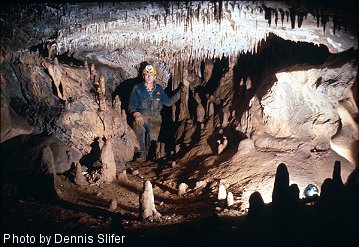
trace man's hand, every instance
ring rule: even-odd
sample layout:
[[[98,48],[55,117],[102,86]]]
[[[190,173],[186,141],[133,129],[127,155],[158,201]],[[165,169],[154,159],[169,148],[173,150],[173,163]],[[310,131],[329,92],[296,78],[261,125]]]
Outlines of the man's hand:
[[[144,125],[144,121],[142,116],[141,113],[137,112],[135,112],[134,114],[133,112],[134,121],[135,125],[139,126],[143,126]]]

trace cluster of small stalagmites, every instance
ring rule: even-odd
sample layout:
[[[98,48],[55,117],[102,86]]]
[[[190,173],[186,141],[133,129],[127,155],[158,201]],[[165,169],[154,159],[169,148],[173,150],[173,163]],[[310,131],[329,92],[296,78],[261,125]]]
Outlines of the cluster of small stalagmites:
[[[279,164],[277,168],[272,196],[272,204],[265,204],[261,195],[258,191],[252,193],[249,199],[249,208],[248,215],[250,219],[263,219],[264,215],[272,214],[274,220],[285,220],[291,215],[297,215],[303,212],[305,203],[317,203],[319,211],[323,209],[323,213],[333,213],[340,208],[340,205],[346,205],[345,200],[351,200],[347,195],[347,191],[342,181],[340,173],[341,171],[341,165],[339,161],[335,161],[332,178],[326,178],[322,184],[320,196],[318,194],[306,195],[306,198],[300,199],[299,196],[300,191],[297,184],[293,184],[289,185],[289,174],[286,165],[283,163]],[[267,210],[270,208],[271,206],[271,210]]]
[[[41,57],[38,49],[34,52],[31,52],[27,50],[19,53],[18,56],[19,61],[23,64],[27,64],[27,65],[31,66],[34,64],[36,64],[38,66],[39,66],[43,63],[44,59],[42,56]]]
[[[96,69],[94,64],[91,65],[89,69],[86,60],[85,63],[85,68],[88,73],[89,78],[93,85],[94,91],[96,98],[96,102],[98,105],[98,110],[97,114],[104,128],[97,135],[103,135],[109,137],[116,135],[119,130],[123,130],[126,134],[127,128],[127,116],[124,109],[122,109],[122,104],[120,99],[118,95],[116,95],[115,99],[111,102],[107,100],[106,91],[106,82],[105,78],[103,74],[97,75]]]
[[[226,206],[229,207],[234,205],[234,196],[232,192],[228,192],[227,194],[227,191],[225,187],[222,183],[220,183],[218,189],[217,199],[220,201],[225,200],[226,200]]]

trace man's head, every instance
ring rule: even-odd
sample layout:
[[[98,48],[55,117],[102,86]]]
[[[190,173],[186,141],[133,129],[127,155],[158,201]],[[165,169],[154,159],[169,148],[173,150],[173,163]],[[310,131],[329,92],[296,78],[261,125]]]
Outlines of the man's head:
[[[151,65],[147,65],[143,70],[143,77],[146,83],[153,83],[154,80],[157,73],[157,72],[156,68]]]

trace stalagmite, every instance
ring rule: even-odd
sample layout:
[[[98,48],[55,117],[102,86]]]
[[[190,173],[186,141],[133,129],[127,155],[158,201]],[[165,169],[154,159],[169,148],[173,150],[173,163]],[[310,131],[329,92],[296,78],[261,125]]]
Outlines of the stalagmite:
[[[100,161],[102,165],[100,173],[100,178],[102,182],[109,183],[114,182],[116,179],[116,165],[113,151],[111,139],[107,139],[101,151],[100,160]]]
[[[155,157],[157,160],[161,158],[161,143],[159,142],[156,143]]]
[[[227,206],[229,207],[233,205],[234,203],[234,198],[232,192],[228,192],[227,197]]]
[[[125,134],[127,132],[127,128],[128,124],[126,124],[127,122],[127,115],[125,109],[122,109],[121,113],[123,124],[123,125],[125,128]]]
[[[222,184],[220,184],[219,187],[218,191],[218,195],[217,199],[220,200],[225,200],[227,198],[227,194],[225,186]]]
[[[248,90],[252,88],[252,82],[250,78],[248,78],[246,82],[246,89]]]
[[[161,142],[160,145],[160,156],[161,158],[165,157],[166,154],[165,149],[165,143]]]
[[[99,110],[102,111],[106,110],[106,106],[105,91],[105,79],[103,75],[101,73],[98,82],[98,86],[97,91],[99,99]]]
[[[123,120],[121,114],[122,114],[121,105],[121,101],[118,95],[116,95],[115,99],[113,101],[113,107],[115,111],[114,116],[114,122],[115,126],[119,126],[120,125],[122,120]]]
[[[120,183],[124,183],[124,184],[128,183],[128,179],[126,170],[124,170],[117,175],[117,179]]]
[[[114,198],[112,199],[111,200],[109,204],[109,210],[111,211],[115,211],[117,208],[118,204],[116,199]]]
[[[187,119],[186,121],[184,137],[183,143],[185,146],[189,146],[192,140],[192,136],[195,130],[195,128],[194,128],[192,119]]]
[[[178,194],[180,196],[181,196],[185,194],[187,192],[188,186],[186,183],[182,183],[179,185]]]
[[[227,111],[226,110],[223,114],[222,128],[223,128],[227,127],[229,122],[228,123],[229,116],[229,112]]]
[[[204,74],[204,81],[207,83],[212,76],[212,74],[214,66],[213,61],[209,59],[206,59],[205,63]]]
[[[197,103],[196,114],[197,112],[197,122],[201,124],[203,123],[205,115],[205,111],[203,106],[202,105],[200,97],[198,93],[195,94],[195,99]]]
[[[184,69],[183,82],[185,88],[181,93],[180,113],[179,117],[179,121],[181,121],[189,116],[188,102],[189,96],[189,86],[191,83],[193,78],[189,74],[187,69]]]
[[[141,217],[143,220],[148,219],[156,219],[161,217],[161,214],[156,210],[154,200],[154,196],[151,182],[147,180],[147,181],[144,182],[143,188],[143,192],[140,196],[140,213]]]
[[[213,96],[210,96],[208,106],[208,117],[212,117],[214,114],[214,107]]]
[[[90,69],[90,78],[91,82],[95,84],[96,82],[96,72],[95,65],[93,64],[91,64]]]
[[[86,185],[87,183],[85,176],[82,174],[82,170],[80,162],[79,164],[78,162],[75,169],[75,175],[74,182],[78,185]]]

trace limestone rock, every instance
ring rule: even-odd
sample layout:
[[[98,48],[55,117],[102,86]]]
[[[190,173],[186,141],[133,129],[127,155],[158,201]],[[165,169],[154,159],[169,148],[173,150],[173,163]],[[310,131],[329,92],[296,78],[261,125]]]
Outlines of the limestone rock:
[[[12,108],[12,107],[7,104],[5,100],[1,100],[1,138],[0,143],[1,143],[14,137],[20,135],[26,134],[30,134],[32,133],[32,129],[31,128],[26,121],[19,116]]]
[[[197,181],[196,184],[195,189],[200,189],[198,188],[204,187],[208,184],[207,183],[206,181]]]
[[[358,125],[353,118],[348,109],[348,104],[351,102],[346,101],[338,103],[338,108],[337,108],[340,119],[341,125],[338,129],[336,133],[331,137],[330,141],[330,145],[332,149],[340,155],[345,158],[354,165],[357,165],[359,162],[359,129]]]
[[[115,211],[117,208],[118,204],[116,199],[114,198],[112,199],[111,200],[109,204],[109,210],[111,211]]]
[[[234,203],[234,197],[232,193],[233,192],[228,192],[227,197],[227,206],[229,207],[233,205]]]
[[[101,181],[103,182],[110,183],[115,181],[116,179],[116,165],[113,152],[112,147],[111,139],[107,139],[101,151],[100,160],[100,161],[102,165],[100,173],[101,173]]]
[[[179,185],[178,194],[180,196],[181,196],[185,194],[187,192],[188,186],[186,183],[182,183]]]
[[[277,213],[281,213],[281,210],[285,208],[287,204],[290,197],[289,194],[289,174],[286,165],[282,163],[278,165],[276,173],[275,178],[274,186],[272,196],[273,209]]]
[[[247,154],[254,151],[255,149],[254,143],[253,140],[249,139],[244,139],[246,140],[243,140],[239,143],[238,148],[238,153],[243,154]]]
[[[119,182],[124,183],[126,183],[124,184],[128,183],[128,179],[126,170],[123,170],[122,172],[118,174],[117,179]]]
[[[54,160],[52,151],[50,147],[51,146],[47,146],[43,148],[41,152],[41,157],[40,168],[42,173],[46,175],[54,175],[56,172],[54,164]]]
[[[196,110],[197,118],[197,122],[202,123],[203,123],[205,116],[205,110],[201,102],[201,101],[200,97],[198,93],[195,94],[195,98],[197,105]]]
[[[248,216],[251,217],[258,217],[263,216],[263,215],[265,212],[265,204],[261,195],[257,190],[250,195],[249,201],[249,205]]]
[[[78,185],[84,185],[88,184],[85,177],[82,173],[81,163],[77,163],[76,167],[75,174],[74,182]]]
[[[219,187],[218,191],[218,195],[217,199],[220,200],[225,200],[227,196],[226,189],[224,185],[222,184],[220,184]]]
[[[143,192],[140,196],[140,214],[142,219],[144,220],[149,218],[150,217],[157,218],[161,217],[161,214],[156,210],[154,200],[154,196],[151,182],[147,180],[148,181],[144,181]]]

